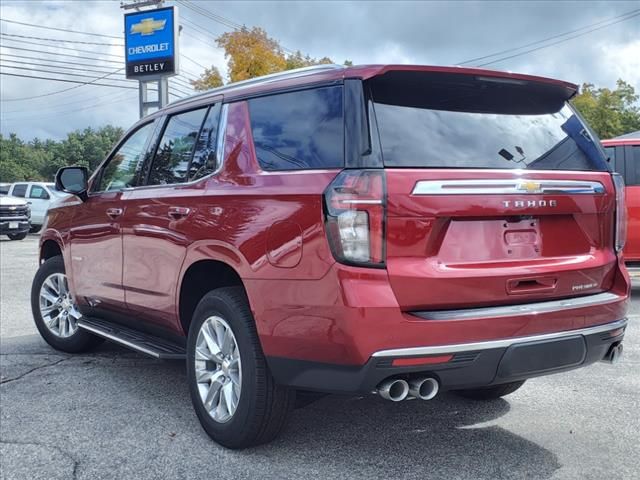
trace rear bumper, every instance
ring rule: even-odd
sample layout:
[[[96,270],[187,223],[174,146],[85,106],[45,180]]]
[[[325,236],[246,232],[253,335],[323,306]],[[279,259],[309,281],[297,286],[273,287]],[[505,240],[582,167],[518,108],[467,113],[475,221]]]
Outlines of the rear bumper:
[[[627,322],[626,318],[610,323],[573,330],[505,339],[461,344],[403,348],[375,352],[364,366],[348,366],[275,357],[268,357],[269,366],[278,383],[300,389],[350,394],[371,393],[382,380],[390,377],[431,376],[439,380],[441,389],[450,390],[479,387],[510,382],[582,367],[603,359],[611,346],[622,342]],[[411,366],[406,365],[406,360],[423,363]],[[402,365],[393,365],[398,358],[404,361]],[[441,363],[428,363],[435,359]]]

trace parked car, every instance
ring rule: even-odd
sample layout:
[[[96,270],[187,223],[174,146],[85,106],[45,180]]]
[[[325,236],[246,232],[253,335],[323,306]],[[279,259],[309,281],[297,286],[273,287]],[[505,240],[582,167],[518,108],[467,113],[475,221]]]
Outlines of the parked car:
[[[66,352],[88,351],[106,338],[159,359],[184,359],[194,409],[206,433],[225,447],[240,448],[269,441],[281,431],[298,391],[360,395],[376,393],[386,400],[430,399],[446,389],[474,399],[494,399],[516,391],[529,378],[620,358],[630,283],[620,255],[624,241],[623,179],[609,171],[603,150],[567,101],[578,91],[574,84],[545,78],[471,68],[387,65],[350,67],[320,66],[233,84],[173,103],[136,123],[90,177],[84,168],[68,167],[57,172],[57,189],[76,195],[50,210],[49,222],[40,239],[40,267],[34,279],[31,300],[36,326],[49,345]]]
[[[6,235],[12,240],[20,240],[25,239],[30,229],[30,210],[29,206],[25,200],[18,198],[4,195],[0,195],[0,235]]]
[[[56,191],[53,183],[39,182],[18,182],[13,184],[9,187],[8,194],[17,197],[26,198],[31,210],[31,231],[35,233],[40,230],[45,221],[48,210],[52,204],[69,195]]]
[[[640,277],[640,131],[601,141],[612,165],[612,169],[617,172],[625,179],[625,198],[628,218],[627,227],[627,240],[624,250],[624,258],[632,277]]]

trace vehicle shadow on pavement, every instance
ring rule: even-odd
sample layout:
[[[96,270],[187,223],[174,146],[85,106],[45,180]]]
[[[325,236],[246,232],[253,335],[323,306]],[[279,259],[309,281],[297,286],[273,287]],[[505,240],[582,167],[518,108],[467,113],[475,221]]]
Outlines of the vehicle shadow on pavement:
[[[49,470],[45,476],[36,468],[67,468],[59,472],[62,478],[73,468],[80,478],[93,478],[109,471],[109,478],[204,478],[225,472],[224,478],[417,478],[475,479],[522,478],[548,479],[560,466],[555,454],[534,443],[491,423],[510,412],[509,400],[474,402],[445,393],[429,402],[416,400],[394,403],[372,396],[356,398],[329,396],[292,413],[289,425],[277,440],[269,444],[239,452],[225,450],[210,440],[200,427],[191,406],[182,362],[156,361],[107,343],[91,354],[67,355],[51,349],[36,335],[2,339],[2,420],[1,445],[14,461],[11,468],[16,478],[55,478]],[[42,455],[41,463],[21,462],[17,458]]]

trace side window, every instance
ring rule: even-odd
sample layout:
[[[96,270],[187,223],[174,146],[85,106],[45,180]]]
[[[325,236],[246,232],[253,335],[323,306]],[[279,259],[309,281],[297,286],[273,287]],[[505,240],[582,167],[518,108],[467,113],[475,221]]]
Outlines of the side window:
[[[626,146],[627,150],[626,154],[629,161],[632,165],[627,165],[627,171],[633,172],[633,178],[629,178],[625,179],[627,185],[640,185],[640,145],[638,146]]]
[[[288,170],[338,168],[344,166],[343,94],[341,85],[302,91],[280,94],[249,100],[252,132],[258,160],[264,170]]]
[[[36,185],[32,185],[31,188],[29,195],[29,198],[36,199],[42,199],[46,200],[50,199],[50,195],[48,193],[43,187]]]
[[[187,181],[189,173],[189,167],[207,108],[199,109],[171,116],[168,120],[157,149],[149,174],[147,185],[157,185],[181,183]]]
[[[4,195],[8,194],[10,185],[0,185],[0,195]]]
[[[103,169],[98,187],[94,191],[116,191],[124,188],[136,186],[136,181],[143,164],[145,155],[145,147],[150,134],[152,133],[154,122],[142,126],[131,134],[113,155]]]
[[[27,184],[15,184],[12,192],[12,196],[19,197],[25,197],[27,189]]]
[[[608,157],[613,170],[614,169],[615,170],[616,163],[615,148],[616,147],[611,146],[609,147],[604,147],[605,152]]]
[[[214,172],[218,166],[217,161],[217,154],[216,156],[218,126],[221,109],[221,102],[210,107],[204,124],[200,132],[193,157],[189,169],[189,181],[196,180],[206,176]]]

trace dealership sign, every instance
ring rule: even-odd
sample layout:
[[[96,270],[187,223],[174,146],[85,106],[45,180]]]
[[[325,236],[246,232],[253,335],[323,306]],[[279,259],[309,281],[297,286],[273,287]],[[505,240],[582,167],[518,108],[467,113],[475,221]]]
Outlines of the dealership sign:
[[[178,27],[176,7],[168,7],[152,10],[125,14],[125,50],[126,78],[151,79],[178,73],[177,56],[178,43],[177,38]]]

